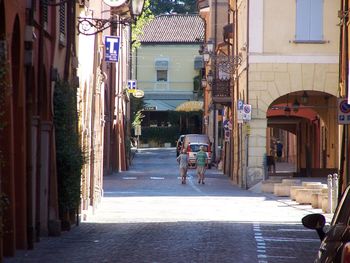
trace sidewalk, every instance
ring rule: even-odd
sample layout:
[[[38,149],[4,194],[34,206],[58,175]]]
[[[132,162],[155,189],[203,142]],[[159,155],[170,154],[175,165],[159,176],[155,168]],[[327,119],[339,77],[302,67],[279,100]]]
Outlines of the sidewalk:
[[[316,209],[314,208],[310,205],[300,204],[295,201],[291,200],[290,197],[283,197],[277,196],[271,193],[268,193],[262,192],[261,188],[262,182],[261,182],[256,185],[250,188],[249,191],[250,191],[264,195],[279,202],[283,203],[294,208],[307,211],[311,213],[319,213],[324,215],[327,223],[330,223],[332,219],[333,215],[333,213],[325,213],[320,209]],[[284,164],[286,163],[280,163],[279,172],[285,172],[287,176],[271,176],[266,180],[276,179],[280,178],[281,179],[290,178],[299,180],[302,182],[319,182],[323,184],[327,184],[327,178],[323,177],[291,177],[289,176],[290,170],[290,166],[286,165]],[[276,165],[276,169],[277,171],[277,167]]]

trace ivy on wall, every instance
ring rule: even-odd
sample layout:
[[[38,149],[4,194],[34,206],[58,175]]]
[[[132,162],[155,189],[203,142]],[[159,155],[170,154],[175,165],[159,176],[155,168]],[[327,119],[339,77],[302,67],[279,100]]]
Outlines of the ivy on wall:
[[[57,166],[58,188],[59,207],[61,219],[65,214],[73,211],[77,211],[80,203],[81,185],[81,174],[84,161],[84,155],[80,143],[79,132],[78,134],[77,100],[76,89],[68,83],[63,81],[60,81],[56,83],[54,95],[54,120],[56,135],[56,152]]]

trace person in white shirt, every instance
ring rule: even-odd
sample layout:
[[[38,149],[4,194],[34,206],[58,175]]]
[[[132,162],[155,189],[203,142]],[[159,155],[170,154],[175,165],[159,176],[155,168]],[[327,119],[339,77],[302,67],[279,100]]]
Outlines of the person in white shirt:
[[[181,178],[181,182],[182,184],[186,184],[186,180],[188,164],[188,157],[185,149],[184,148],[178,157],[177,156],[177,161],[179,164],[180,174]]]

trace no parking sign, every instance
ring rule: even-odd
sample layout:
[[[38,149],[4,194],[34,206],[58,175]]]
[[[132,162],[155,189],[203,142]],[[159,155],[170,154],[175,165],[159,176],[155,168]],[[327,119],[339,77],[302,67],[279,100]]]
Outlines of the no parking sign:
[[[350,124],[350,104],[348,104],[348,102],[347,98],[342,98],[338,99],[338,124]]]

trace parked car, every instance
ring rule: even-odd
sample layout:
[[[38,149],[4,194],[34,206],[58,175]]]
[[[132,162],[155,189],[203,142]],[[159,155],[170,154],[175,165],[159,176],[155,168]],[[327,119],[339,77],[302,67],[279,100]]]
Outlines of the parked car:
[[[209,139],[208,135],[204,134],[187,134],[184,136],[183,143],[183,148],[187,149],[189,143],[200,143],[207,144],[208,146],[208,152],[212,152],[211,147],[211,143]]]
[[[207,151],[209,150],[209,146],[208,144],[200,143],[189,143],[187,146],[188,163],[188,167],[191,168],[196,168],[196,156],[199,151],[200,151],[200,147],[204,146],[204,151],[206,152],[207,156],[207,168],[211,169],[211,152]]]
[[[185,135],[180,135],[179,139],[176,141],[176,156],[178,157],[180,153],[181,149],[182,151],[182,146]]]
[[[321,240],[321,243],[315,263],[346,263],[350,262],[350,211],[349,207],[350,201],[350,186],[348,186],[344,192],[335,212],[330,225],[326,232],[324,228],[326,221],[324,215],[320,214],[312,214],[305,216],[302,220],[303,225],[307,228],[316,230]]]

